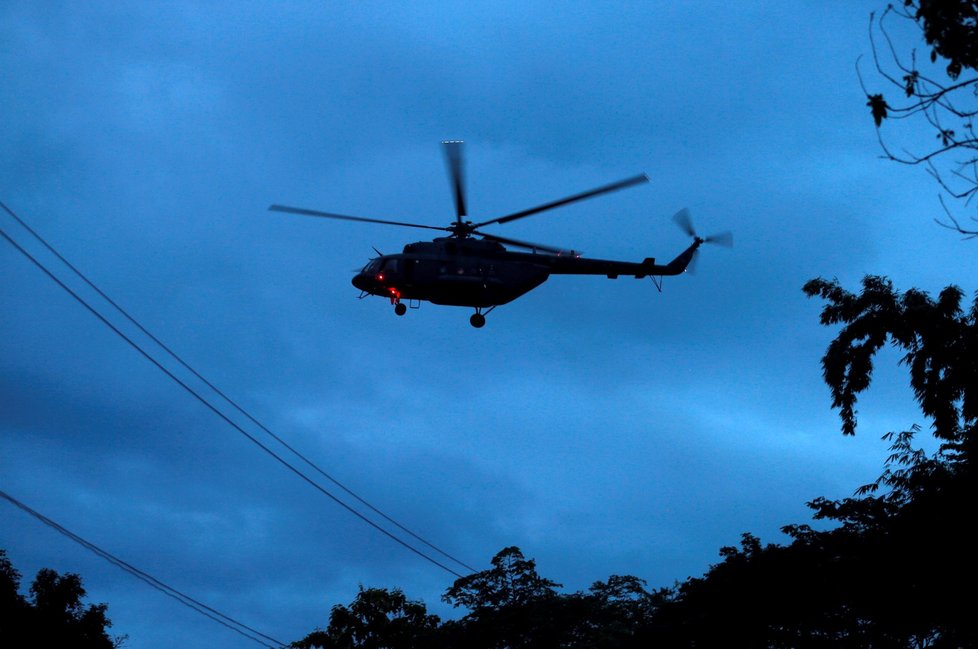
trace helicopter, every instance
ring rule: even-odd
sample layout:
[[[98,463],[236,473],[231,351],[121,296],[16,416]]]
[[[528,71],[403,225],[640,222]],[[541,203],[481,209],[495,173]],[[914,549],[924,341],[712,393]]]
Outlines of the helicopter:
[[[584,258],[579,252],[500,236],[480,231],[486,226],[507,223],[559,207],[648,182],[648,176],[642,174],[534,207],[477,223],[465,219],[468,215],[464,181],[463,141],[447,140],[443,144],[455,205],[456,220],[447,227],[345,215],[275,204],[268,210],[299,215],[443,231],[449,235],[405,245],[399,254],[377,254],[353,278],[352,285],[361,291],[360,297],[379,296],[389,300],[398,316],[406,314],[408,304],[417,309],[424,300],[434,304],[475,308],[469,323],[476,328],[483,327],[490,312],[538,287],[553,274],[603,275],[616,280],[619,276],[650,277],[661,292],[662,277],[682,274],[689,268],[700,246],[706,243],[732,246],[732,236],[729,232],[702,238],[693,229],[687,209],[680,210],[673,218],[694,242],[667,264],[657,264],[654,257],[635,262]],[[506,247],[522,249],[519,253]]]

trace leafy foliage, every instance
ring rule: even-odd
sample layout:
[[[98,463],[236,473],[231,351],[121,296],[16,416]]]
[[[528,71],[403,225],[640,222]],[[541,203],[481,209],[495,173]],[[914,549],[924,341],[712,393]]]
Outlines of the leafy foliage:
[[[50,569],[40,570],[30,588],[30,599],[19,594],[20,576],[7,557],[5,551],[0,550],[0,645],[10,647],[44,646],[49,647],[74,647],[80,649],[110,649],[121,646],[124,638],[113,640],[106,631],[112,625],[106,615],[107,607],[104,603],[85,606],[82,601],[86,594],[80,576],[70,573],[61,575]]]
[[[459,622],[446,625],[446,638],[450,646],[489,648],[500,647],[559,647],[560,638],[568,635],[569,612],[578,602],[557,597],[556,588],[561,585],[538,575],[534,559],[526,559],[518,547],[506,547],[491,559],[492,568],[458,579],[446,592],[442,599],[456,607],[468,608],[470,612]]]
[[[925,39],[932,47],[931,60],[935,61],[939,55],[948,61],[947,73],[950,78],[957,79],[963,68],[974,70],[978,69],[978,2],[972,0],[905,0],[905,6],[915,10],[914,17],[922,26]]]
[[[910,446],[913,430],[893,436],[893,452],[887,466],[886,493],[866,496],[882,485],[877,483],[861,491],[860,496],[841,500],[817,499],[808,504],[817,519],[837,524],[833,529],[817,530],[808,525],[788,525],[782,529],[793,541],[787,545],[762,545],[756,537],[745,533],[740,548],[721,549],[722,562],[712,567],[705,576],[682,583],[676,596],[652,617],[648,641],[657,646],[830,647],[978,647],[978,627],[967,592],[978,571],[969,524],[976,498],[974,475],[965,461],[940,454],[931,458]]]
[[[434,646],[432,636],[439,623],[439,617],[427,613],[425,605],[421,602],[410,600],[398,589],[391,590],[361,587],[359,593],[349,607],[340,605],[333,606],[328,627],[325,631],[318,630],[291,645],[299,649],[319,648],[324,649],[413,649]]]
[[[873,369],[873,357],[887,341],[905,354],[901,360],[909,369],[911,387],[923,413],[933,420],[933,433],[937,438],[960,447],[967,442],[974,444],[975,428],[978,420],[978,295],[967,313],[962,308],[963,293],[957,286],[948,286],[935,301],[925,293],[914,289],[898,294],[888,279],[869,275],[864,279],[861,293],[857,295],[841,288],[837,281],[815,279],[805,284],[804,291],[810,297],[819,296],[827,301],[820,317],[824,325],[844,325],[837,337],[830,345],[822,361],[825,381],[832,391],[833,407],[840,408],[844,434],[854,434],[856,426],[856,405],[858,394],[870,386]]]
[[[629,576],[612,576],[605,582],[595,582],[587,592],[558,594],[559,584],[539,576],[533,559],[526,559],[518,547],[507,547],[494,556],[490,568],[459,579],[446,592],[443,598],[446,602],[470,610],[462,619],[441,623],[436,616],[428,615],[423,603],[408,601],[399,590],[362,589],[351,606],[334,606],[328,629],[316,631],[292,645],[298,649],[322,648],[327,649],[426,647],[478,649],[587,647],[597,649],[609,649],[632,646],[638,630],[655,608],[659,595],[648,594],[641,579]]]
[[[446,593],[443,599],[454,606],[467,608],[476,613],[482,613],[486,611],[496,611],[538,600],[552,598],[560,585],[538,575],[534,560],[525,558],[518,547],[505,548],[495,555],[491,561],[493,567],[489,570],[480,572],[458,579]]]

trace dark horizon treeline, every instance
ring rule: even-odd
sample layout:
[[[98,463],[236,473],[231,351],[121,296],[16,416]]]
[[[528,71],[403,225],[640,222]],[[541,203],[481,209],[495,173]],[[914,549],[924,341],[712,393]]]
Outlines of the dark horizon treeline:
[[[978,609],[973,591],[978,575],[973,527],[977,490],[969,453],[926,455],[912,448],[910,432],[894,435],[892,459],[883,477],[890,487],[883,495],[865,494],[838,501],[818,499],[810,503],[816,519],[838,523],[836,528],[820,532],[807,525],[788,525],[783,530],[793,539],[787,545],[763,544],[754,535],[744,533],[740,547],[721,548],[721,560],[701,577],[649,592],[643,579],[614,575],[583,592],[557,593],[560,585],[537,574],[534,562],[515,547],[502,549],[492,560],[492,568],[457,580],[442,599],[469,611],[462,619],[443,621],[398,589],[363,588],[350,605],[334,605],[326,629],[314,631],[291,646],[301,649],[541,648],[734,647],[882,647],[905,648],[978,647]],[[0,645],[11,647],[44,645],[100,649],[117,646],[108,633],[107,605],[82,605],[85,592],[79,576],[42,569],[30,590],[30,599],[19,594],[16,572],[0,549]]]
[[[703,576],[651,592],[642,579],[615,575],[583,592],[560,594],[555,583],[537,574],[534,563],[513,546],[494,556],[491,569],[457,580],[442,599],[470,611],[462,619],[444,622],[399,590],[363,588],[350,605],[333,607],[328,626],[293,644],[297,649],[520,648],[754,647],[953,648],[978,646],[978,608],[974,593],[976,581],[975,536],[972,528],[976,502],[975,477],[968,454],[944,452],[930,457],[911,447],[911,431],[893,435],[893,455],[882,478],[888,488],[881,496],[867,492],[842,500],[817,499],[810,504],[816,519],[839,524],[821,532],[807,525],[786,525],[791,543],[764,545],[752,534],[744,534],[740,547],[721,548],[722,559]]]
[[[864,648],[910,649],[978,647],[978,550],[973,525],[978,506],[974,461],[978,439],[978,295],[966,312],[961,289],[948,286],[936,299],[912,289],[900,294],[882,277],[866,277],[859,295],[843,290],[836,281],[814,280],[805,286],[807,295],[825,300],[821,323],[841,327],[822,360],[824,376],[840,414],[843,434],[855,434],[857,396],[871,385],[874,355],[887,343],[903,352],[914,396],[941,447],[931,455],[913,446],[919,427],[887,435],[892,451],[878,480],[841,501],[818,498],[808,504],[823,530],[802,523],[783,527],[791,542],[765,545],[746,532],[739,547],[722,547],[720,560],[702,576],[652,591],[638,577],[614,575],[582,592],[559,593],[560,585],[538,574],[534,563],[516,547],[505,548],[492,559],[491,568],[456,580],[442,599],[467,612],[461,619],[443,621],[399,589],[362,588],[351,604],[333,606],[326,626],[291,644],[297,649],[556,648],[630,649],[639,647]],[[99,649],[119,644],[108,635],[107,605],[83,606],[84,591],[79,576],[40,570],[27,598],[19,593],[19,574],[0,550],[0,646],[66,646]]]

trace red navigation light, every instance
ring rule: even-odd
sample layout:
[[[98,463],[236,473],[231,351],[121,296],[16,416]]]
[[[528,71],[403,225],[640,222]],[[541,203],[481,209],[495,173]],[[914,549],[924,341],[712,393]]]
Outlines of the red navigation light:
[[[381,273],[377,275],[377,280],[379,281],[383,281],[384,279],[384,275]]]

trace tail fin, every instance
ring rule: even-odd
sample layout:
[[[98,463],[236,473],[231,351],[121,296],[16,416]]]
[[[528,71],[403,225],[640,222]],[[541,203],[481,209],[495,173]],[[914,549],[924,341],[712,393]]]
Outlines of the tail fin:
[[[677,275],[686,271],[693,259],[699,247],[704,243],[704,239],[696,236],[693,244],[665,266],[667,270],[663,275]]]

